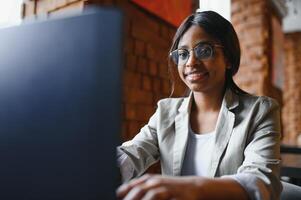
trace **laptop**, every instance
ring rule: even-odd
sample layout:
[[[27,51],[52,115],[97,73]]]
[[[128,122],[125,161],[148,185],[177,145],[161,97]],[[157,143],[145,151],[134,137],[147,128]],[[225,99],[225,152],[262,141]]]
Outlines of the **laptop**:
[[[54,199],[106,199],[115,199],[115,191],[117,183],[115,149],[118,143],[121,128],[121,96],[122,14],[116,9],[94,9],[79,15],[64,18],[40,21],[0,30],[0,195],[0,199],[37,199],[41,200]]]

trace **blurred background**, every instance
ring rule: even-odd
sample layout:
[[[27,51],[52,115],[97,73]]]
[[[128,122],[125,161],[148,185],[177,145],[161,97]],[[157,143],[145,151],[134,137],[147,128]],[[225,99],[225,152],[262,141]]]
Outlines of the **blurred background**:
[[[197,9],[204,10],[215,10],[232,22],[239,36],[242,52],[241,66],[235,80],[240,87],[252,94],[270,96],[278,100],[281,106],[283,134],[282,144],[293,146],[301,146],[301,37],[301,0],[150,0],[23,0],[0,0],[0,27],[5,27],[22,23],[27,20],[42,19],[63,15],[69,13],[80,12],[91,5],[112,6],[117,6],[123,10],[125,15],[124,28],[124,68],[123,101],[123,130],[122,135],[123,141],[132,138],[147,121],[154,111],[158,100],[169,96],[171,91],[167,60],[168,52],[176,28],[185,17]],[[175,91],[175,96],[181,96],[185,88],[177,79]]]

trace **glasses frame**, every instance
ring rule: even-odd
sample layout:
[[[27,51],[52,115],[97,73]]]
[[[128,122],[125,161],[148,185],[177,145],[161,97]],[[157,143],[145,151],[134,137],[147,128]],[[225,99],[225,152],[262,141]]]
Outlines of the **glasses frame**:
[[[189,59],[191,55],[191,51],[193,51],[195,57],[199,60],[206,60],[210,59],[214,56],[215,52],[215,48],[213,47],[220,48],[225,48],[222,45],[214,43],[206,42],[198,42],[193,48],[189,49],[182,48],[173,50],[169,55],[171,59],[174,63],[175,65],[180,66],[185,65]],[[195,53],[195,49],[201,45],[203,44],[204,45],[208,45],[211,49],[211,55],[207,58],[204,59],[198,58],[197,54]],[[174,55],[174,53],[178,52],[179,50],[183,50],[188,52],[188,56],[186,62],[182,64],[178,64],[177,61],[177,60]]]

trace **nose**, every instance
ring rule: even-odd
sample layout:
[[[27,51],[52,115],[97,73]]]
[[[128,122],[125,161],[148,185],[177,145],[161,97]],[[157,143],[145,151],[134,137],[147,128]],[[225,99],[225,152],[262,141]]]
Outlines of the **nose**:
[[[187,68],[188,67],[191,67],[198,63],[198,60],[195,55],[193,50],[190,50],[189,55],[189,57],[186,63]]]

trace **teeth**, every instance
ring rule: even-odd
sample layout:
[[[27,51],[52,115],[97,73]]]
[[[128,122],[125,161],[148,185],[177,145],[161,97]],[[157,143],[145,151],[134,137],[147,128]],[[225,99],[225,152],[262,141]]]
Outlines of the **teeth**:
[[[191,72],[187,73],[187,75],[198,74],[205,74],[205,72],[193,71],[195,72]]]

